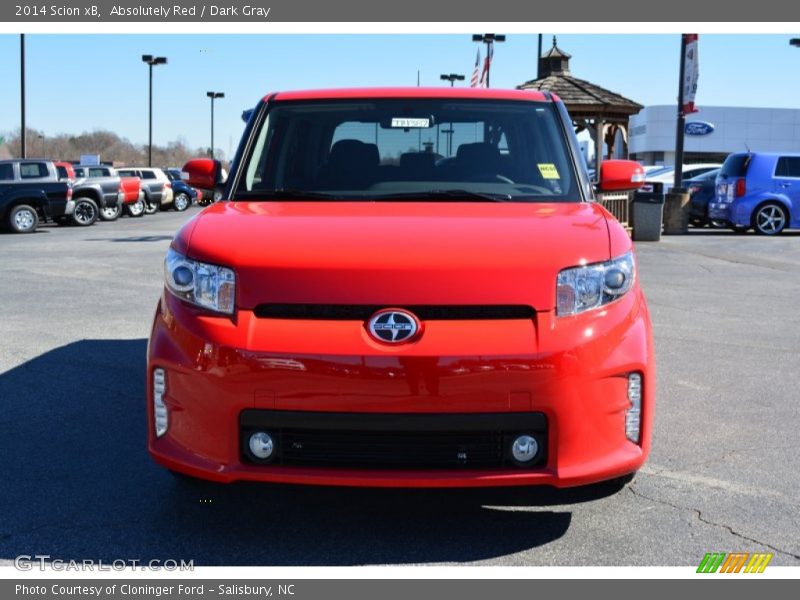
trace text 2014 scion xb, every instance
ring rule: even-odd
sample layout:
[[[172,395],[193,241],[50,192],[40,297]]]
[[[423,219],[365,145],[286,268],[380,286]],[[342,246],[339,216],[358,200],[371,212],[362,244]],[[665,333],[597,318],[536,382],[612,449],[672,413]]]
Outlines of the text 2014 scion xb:
[[[643,464],[649,451],[654,398],[654,371],[651,327],[627,231],[594,199],[594,191],[635,190],[644,178],[641,166],[629,161],[604,161],[596,189],[588,179],[567,112],[557,96],[533,91],[410,88],[286,92],[267,95],[252,113],[219,200],[184,225],[172,241],[165,263],[165,287],[157,308],[150,340],[147,377],[149,451],[155,461],[175,473],[222,482],[245,480],[329,485],[445,487],[534,485],[572,486],[628,476]],[[220,163],[199,159],[184,166],[185,177],[194,187],[214,187]]]

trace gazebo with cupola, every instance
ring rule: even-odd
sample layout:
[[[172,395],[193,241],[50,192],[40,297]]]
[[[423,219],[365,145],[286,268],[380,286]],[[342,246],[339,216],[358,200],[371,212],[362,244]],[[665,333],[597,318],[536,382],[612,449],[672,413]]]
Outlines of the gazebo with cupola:
[[[627,156],[628,122],[630,116],[638,113],[643,106],[619,94],[588,81],[576,77],[571,74],[569,62],[571,55],[560,49],[554,35],[552,47],[540,57],[540,77],[517,86],[520,89],[531,89],[551,92],[559,96],[564,103],[572,119],[576,132],[588,130],[595,145],[596,167],[603,159],[603,143],[607,149],[606,157],[615,157],[615,146],[620,132],[623,144],[623,156]]]

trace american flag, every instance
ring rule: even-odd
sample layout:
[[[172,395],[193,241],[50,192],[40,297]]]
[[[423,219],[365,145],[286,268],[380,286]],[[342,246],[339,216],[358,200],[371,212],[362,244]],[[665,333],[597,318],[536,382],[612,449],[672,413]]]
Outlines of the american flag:
[[[480,48],[478,48],[474,69],[471,76],[470,87],[478,87],[481,82],[481,73],[480,64],[481,60],[480,55]]]
[[[480,76],[480,81],[478,87],[484,88],[488,87],[488,75],[491,61],[493,57],[493,44],[487,44],[487,54],[484,63],[482,72]]]

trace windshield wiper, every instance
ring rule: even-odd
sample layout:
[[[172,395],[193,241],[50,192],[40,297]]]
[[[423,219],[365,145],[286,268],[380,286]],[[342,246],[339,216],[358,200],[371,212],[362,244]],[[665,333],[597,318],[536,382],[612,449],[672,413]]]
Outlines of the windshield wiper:
[[[374,195],[336,194],[295,189],[273,189],[271,190],[256,190],[236,193],[234,200],[264,200],[268,199],[289,200],[319,200],[366,201],[407,200],[424,201],[433,199],[457,202],[461,201],[468,202],[473,201],[505,202],[513,200],[510,194],[494,194],[471,191],[463,189],[442,189]]]
[[[485,193],[461,189],[436,189],[434,190],[426,190],[418,192],[408,192],[388,194],[372,196],[371,199],[379,201],[386,200],[401,200],[406,199],[424,201],[430,199],[441,199],[449,201],[478,201],[501,202],[507,202],[512,200],[511,194],[497,194]]]
[[[292,200],[296,199],[323,200],[338,200],[345,199],[345,196],[297,189],[271,189],[269,190],[256,190],[237,193],[233,199],[238,200],[283,199]]]

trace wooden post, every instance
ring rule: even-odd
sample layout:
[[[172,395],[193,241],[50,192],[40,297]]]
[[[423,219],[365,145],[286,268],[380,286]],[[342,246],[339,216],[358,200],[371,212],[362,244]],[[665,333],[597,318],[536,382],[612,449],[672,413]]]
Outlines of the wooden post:
[[[604,121],[598,117],[595,121],[595,165],[596,179],[599,179],[600,168],[603,158],[603,153],[604,137],[603,133],[604,127]]]

